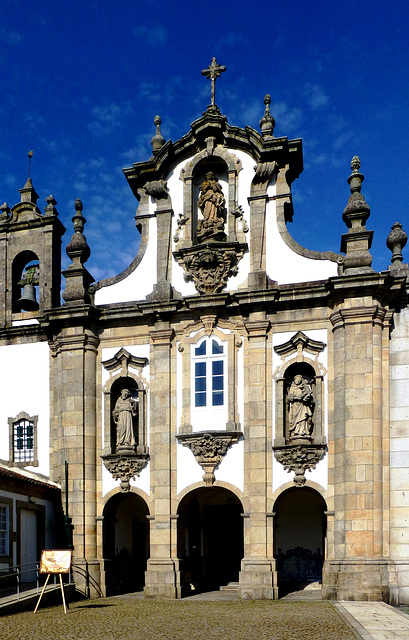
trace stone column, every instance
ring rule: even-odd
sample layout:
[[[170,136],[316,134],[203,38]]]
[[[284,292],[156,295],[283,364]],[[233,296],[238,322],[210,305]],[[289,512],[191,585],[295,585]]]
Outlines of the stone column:
[[[150,465],[151,491],[155,499],[155,512],[150,519],[150,557],[147,564],[145,587],[145,597],[180,598],[180,578],[178,562],[171,552],[175,549],[172,521],[171,501],[172,493],[172,481],[174,481],[176,452],[175,426],[175,394],[172,385],[175,379],[174,372],[174,331],[168,328],[160,328],[150,332],[151,348],[151,366],[150,389],[151,398],[150,415],[150,447],[151,461]]]
[[[240,598],[259,599],[273,599],[278,597],[277,578],[273,556],[271,528],[271,510],[268,498],[271,485],[272,452],[271,429],[271,412],[266,409],[271,398],[268,390],[271,386],[268,381],[267,370],[271,369],[267,338],[270,322],[263,319],[252,318],[245,326],[248,336],[244,357],[245,389],[244,444],[245,448],[244,493],[247,498],[244,525],[244,552],[239,579],[239,594]]]
[[[388,435],[384,433],[384,422],[383,407],[384,397],[382,377],[383,364],[382,359],[388,356],[382,349],[385,309],[375,304],[364,306],[368,299],[358,299],[347,303],[331,315],[334,334],[334,410],[333,429],[329,438],[331,445],[330,481],[334,486],[334,507],[335,517],[333,539],[329,531],[328,554],[323,573],[323,596],[327,598],[365,600],[388,600],[388,571],[383,538],[383,519],[388,519],[388,505],[383,503],[384,483],[388,481],[388,466],[383,453],[388,447]]]
[[[96,502],[96,413],[95,409],[96,395],[96,359],[98,339],[93,331],[79,326],[64,329],[52,345],[55,358],[52,369],[51,388],[51,469],[52,479],[63,484],[63,505],[67,489],[64,485],[64,461],[68,462],[69,479],[68,486],[68,507],[73,526],[74,563],[83,570],[76,574],[76,585],[92,596],[100,595],[92,583],[100,584],[100,563],[97,559]]]

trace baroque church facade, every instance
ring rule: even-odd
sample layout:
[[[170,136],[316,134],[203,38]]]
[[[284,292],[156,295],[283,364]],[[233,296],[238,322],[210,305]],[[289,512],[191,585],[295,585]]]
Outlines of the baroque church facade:
[[[61,239],[64,233],[52,195],[42,213],[30,178],[20,192],[22,200],[11,208],[4,204],[0,213],[0,356],[1,360],[0,455],[4,466],[60,488],[67,528],[71,532],[75,563],[90,574],[92,594],[112,594],[143,589],[147,597],[175,598],[237,582],[239,597],[274,599],[291,590],[322,582],[322,597],[409,603],[409,400],[407,395],[409,352],[408,269],[401,259],[407,236],[397,222],[388,237],[392,263],[379,273],[371,269],[371,232],[365,228],[370,212],[361,190],[360,159],[352,158],[340,253],[309,251],[296,243],[286,228],[293,215],[291,184],[303,171],[302,140],[275,136],[268,95],[259,131],[231,126],[215,104],[215,80],[224,69],[214,60],[202,73],[211,79],[212,103],[181,140],[165,142],[156,116],[151,158],[123,170],[138,203],[135,219],[142,241],[134,261],[118,276],[95,283],[84,265],[90,254],[84,233],[85,220],[81,200],[75,202],[74,232],[66,250],[72,264],[66,269],[61,301]],[[8,528],[17,512],[4,482],[0,494],[0,565],[16,542]],[[30,503],[43,501],[42,527],[52,529],[59,510],[40,493]],[[54,537],[37,532],[44,545],[71,544],[57,529]]]

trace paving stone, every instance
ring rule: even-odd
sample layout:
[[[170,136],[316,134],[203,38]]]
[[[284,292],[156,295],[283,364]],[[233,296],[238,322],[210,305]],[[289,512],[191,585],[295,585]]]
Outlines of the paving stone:
[[[199,601],[151,600],[128,597],[117,597],[72,604],[66,616],[62,606],[40,609],[37,614],[26,612],[0,618],[0,640],[59,640],[87,640],[99,638],[106,640],[309,640],[356,640],[357,636],[330,602],[237,601]]]

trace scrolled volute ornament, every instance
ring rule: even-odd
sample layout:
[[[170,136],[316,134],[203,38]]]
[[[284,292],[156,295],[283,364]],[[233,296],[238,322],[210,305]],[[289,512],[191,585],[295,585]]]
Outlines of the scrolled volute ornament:
[[[327,445],[289,445],[278,447],[273,447],[275,459],[282,464],[285,469],[289,472],[293,471],[295,475],[293,479],[295,484],[300,487],[304,485],[306,481],[305,474],[307,470],[312,471],[323,458],[327,450]]]

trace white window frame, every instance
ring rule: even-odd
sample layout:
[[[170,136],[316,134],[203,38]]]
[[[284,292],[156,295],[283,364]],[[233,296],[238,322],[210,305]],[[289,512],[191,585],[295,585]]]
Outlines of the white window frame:
[[[226,428],[227,418],[228,396],[227,372],[228,360],[228,343],[213,334],[210,336],[203,336],[195,343],[191,345],[191,413],[192,427],[196,430],[204,429],[211,430],[220,430]],[[196,364],[200,363],[205,365],[205,392],[206,402],[201,406],[196,406],[196,382],[198,378],[196,374]],[[217,393],[222,390],[213,388],[215,378],[222,378],[223,404],[213,404],[213,393]],[[214,374],[213,365],[216,362],[223,362],[223,372],[221,377],[219,374]],[[212,354],[213,346],[213,341],[223,349],[223,353],[216,354]],[[206,355],[196,355],[196,350],[202,347],[203,343],[206,343]],[[204,393],[200,388],[197,393]]]

